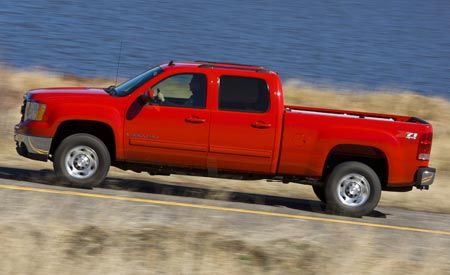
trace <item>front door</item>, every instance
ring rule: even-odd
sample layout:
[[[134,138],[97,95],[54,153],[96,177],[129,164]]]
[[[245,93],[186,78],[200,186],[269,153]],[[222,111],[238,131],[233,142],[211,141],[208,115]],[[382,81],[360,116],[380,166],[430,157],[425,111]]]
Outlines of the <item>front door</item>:
[[[210,116],[209,111],[206,107],[206,95],[207,85],[206,76],[202,74],[184,73],[170,76],[164,79],[152,87],[155,94],[154,102],[143,106],[137,113],[127,117],[125,132],[127,160],[131,162],[135,162],[201,168],[206,168],[206,159],[208,151]]]

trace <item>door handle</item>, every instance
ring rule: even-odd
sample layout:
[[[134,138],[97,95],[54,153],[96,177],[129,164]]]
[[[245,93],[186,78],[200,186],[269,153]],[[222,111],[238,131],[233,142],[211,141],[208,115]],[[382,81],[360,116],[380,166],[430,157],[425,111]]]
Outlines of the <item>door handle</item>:
[[[262,121],[257,121],[253,123],[250,125],[254,128],[263,129],[272,127],[270,123],[266,123]]]
[[[186,122],[191,123],[198,124],[205,123],[206,121],[206,119],[194,116],[190,117],[189,117],[185,119]]]

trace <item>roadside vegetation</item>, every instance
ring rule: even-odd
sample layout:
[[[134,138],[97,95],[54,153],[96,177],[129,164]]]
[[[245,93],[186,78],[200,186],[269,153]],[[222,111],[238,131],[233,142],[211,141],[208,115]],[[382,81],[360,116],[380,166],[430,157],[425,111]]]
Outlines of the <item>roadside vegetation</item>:
[[[2,245],[0,249],[0,273],[5,274],[186,274],[306,274],[448,274],[449,268],[447,249],[435,239],[430,241],[425,245],[416,243],[413,237],[389,236],[390,231],[380,235],[370,231],[362,234],[354,231],[349,236],[348,227],[337,227],[334,232],[322,233],[314,235],[299,228],[298,234],[290,238],[279,236],[268,240],[257,234],[250,234],[253,238],[242,236],[237,233],[223,233],[223,230],[200,230],[189,226],[131,225],[112,227],[89,225],[74,225],[70,230],[63,226],[52,224],[45,227],[29,224],[25,227],[0,226],[0,238]],[[394,245],[390,240],[397,237]]]

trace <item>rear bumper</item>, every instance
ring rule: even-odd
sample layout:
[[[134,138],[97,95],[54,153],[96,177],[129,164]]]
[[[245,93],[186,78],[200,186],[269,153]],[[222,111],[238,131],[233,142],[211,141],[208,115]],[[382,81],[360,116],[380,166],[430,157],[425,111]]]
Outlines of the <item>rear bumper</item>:
[[[31,136],[20,134],[15,134],[14,137],[16,144],[16,150],[19,155],[29,158],[34,160],[47,161],[49,152],[51,146],[52,138],[42,137]]]
[[[430,185],[434,182],[436,172],[436,168],[427,167],[423,167],[425,168],[419,168],[416,173],[415,182],[415,186],[420,189],[428,189]]]

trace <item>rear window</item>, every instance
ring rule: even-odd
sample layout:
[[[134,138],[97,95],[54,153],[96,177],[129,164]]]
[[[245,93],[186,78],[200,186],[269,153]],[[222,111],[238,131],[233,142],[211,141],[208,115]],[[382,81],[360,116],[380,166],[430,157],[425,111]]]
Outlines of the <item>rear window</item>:
[[[225,110],[247,112],[259,112],[259,113],[268,111],[269,107],[269,92],[267,84],[265,80],[257,78],[230,76],[220,76],[219,101],[219,110]]]

